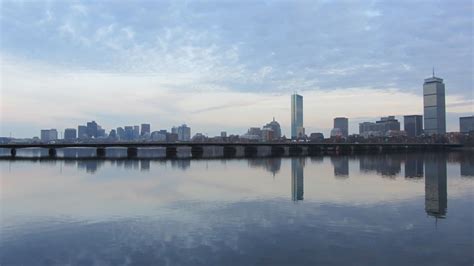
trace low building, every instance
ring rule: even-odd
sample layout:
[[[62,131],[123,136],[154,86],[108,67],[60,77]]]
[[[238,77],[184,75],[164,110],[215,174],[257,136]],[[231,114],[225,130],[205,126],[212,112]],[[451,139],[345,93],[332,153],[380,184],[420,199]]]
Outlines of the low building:
[[[460,130],[461,133],[468,133],[474,131],[474,114],[473,116],[463,117],[461,117],[459,118]]]
[[[423,134],[423,116],[421,115],[407,115],[405,116],[404,117],[404,132],[405,130],[407,136],[410,137],[417,137]]]
[[[43,129],[45,130],[41,130],[41,133],[40,138],[42,142],[48,142],[53,141],[58,139],[58,133],[56,129]]]
[[[72,128],[68,128],[64,130],[64,140],[75,140],[77,137],[77,133],[76,129]]]

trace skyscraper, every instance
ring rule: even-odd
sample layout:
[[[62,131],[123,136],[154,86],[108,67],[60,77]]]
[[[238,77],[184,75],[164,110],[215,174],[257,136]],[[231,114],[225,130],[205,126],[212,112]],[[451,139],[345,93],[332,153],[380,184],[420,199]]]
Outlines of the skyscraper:
[[[445,84],[443,83],[443,79],[435,77],[433,70],[433,76],[424,80],[423,90],[424,102],[424,133],[428,135],[439,134],[446,134],[446,121],[445,98]]]
[[[335,118],[334,119],[334,128],[338,128],[341,130],[342,134],[343,137],[347,138],[348,136],[348,118],[342,117],[337,117]]]
[[[303,98],[302,96],[295,93],[291,96],[291,139],[295,139],[304,135],[303,119]]]
[[[189,141],[191,138],[191,128],[189,127],[185,124],[181,125],[182,126],[177,127],[178,140],[181,141]]]
[[[404,130],[406,133],[408,137],[415,137],[420,136],[423,132],[423,117],[420,115],[406,115],[408,116],[404,116]]]
[[[94,121],[90,121],[92,122],[87,122],[87,134],[89,138],[93,138],[92,137],[96,138],[98,135],[98,124]]]

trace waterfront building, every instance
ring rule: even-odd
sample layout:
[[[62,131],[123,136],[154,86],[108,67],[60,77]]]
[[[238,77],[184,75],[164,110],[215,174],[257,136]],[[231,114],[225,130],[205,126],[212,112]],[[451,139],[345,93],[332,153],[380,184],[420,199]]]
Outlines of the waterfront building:
[[[159,141],[163,142],[167,140],[166,139],[167,133],[165,129],[164,133],[161,129],[161,131],[155,131],[151,133],[151,140],[155,141]]]
[[[143,136],[147,134],[150,134],[151,132],[151,125],[149,124],[141,124],[141,130],[140,135]]]
[[[247,133],[242,136],[242,138],[252,140],[261,140],[262,138],[262,130],[260,128],[256,127],[252,127],[248,129]]]
[[[443,83],[443,79],[435,77],[433,70],[433,76],[424,80],[423,88],[424,110],[424,133],[428,135],[439,134],[446,134],[446,120],[445,97],[445,84]]]
[[[334,129],[338,128],[341,130],[342,134],[343,137],[346,138],[348,137],[348,118],[342,117],[337,117],[335,118],[334,119]]]
[[[274,139],[274,133],[273,129],[268,127],[264,127],[261,131],[261,140],[266,142]]]
[[[389,116],[387,117],[381,117],[380,121],[372,122],[364,122],[359,124],[359,134],[365,138],[372,137],[391,136],[396,135],[400,135],[400,124],[398,120],[393,116]]]
[[[126,139],[125,131],[122,127],[118,127],[116,131],[117,133],[117,137],[119,140],[123,140]]]
[[[227,132],[225,131],[221,131],[220,135],[222,139],[223,138],[226,138],[227,136]]]
[[[140,127],[138,125],[134,125],[136,126],[133,126],[133,138],[131,139],[136,140],[139,138],[140,134]]]
[[[45,130],[41,130],[40,134],[40,138],[42,142],[48,142],[59,139],[58,138],[58,133],[56,129],[43,129]]]
[[[77,133],[76,129],[72,128],[68,128],[64,130],[64,140],[75,140],[77,137]]]
[[[88,138],[96,138],[98,135],[98,124],[94,121],[90,121],[92,122],[87,122],[87,134]]]
[[[324,141],[324,137],[323,133],[311,133],[309,138],[311,142],[322,142]]]
[[[420,136],[423,132],[423,119],[422,115],[407,115],[405,116],[404,117],[404,132],[405,130],[407,136],[410,137],[415,137]]]
[[[472,116],[465,117],[461,117],[459,118],[460,132],[463,133],[468,133],[474,131],[474,115]]]
[[[78,127],[77,136],[79,139],[84,139],[88,138],[87,129],[87,127],[83,125],[79,125]]]
[[[338,128],[333,128],[330,133],[330,136],[333,137],[342,137],[344,136],[343,133],[342,129]]]
[[[181,141],[190,141],[191,137],[191,128],[189,127],[185,124],[182,125],[176,128],[176,133],[178,136],[178,140]]]
[[[273,131],[272,136],[272,140],[276,139],[280,139],[281,137],[281,128],[279,123],[273,117],[273,120],[265,125],[264,127],[263,125],[263,129],[270,129]]]
[[[382,118],[378,121],[376,121],[377,126],[379,127],[378,130],[382,132],[384,136],[388,131],[400,131],[400,124],[398,120],[393,116],[388,116],[386,117],[380,117]]]
[[[291,96],[291,138],[294,139],[305,136],[304,135],[303,118],[303,98],[302,96],[295,93]]]
[[[364,122],[359,124],[359,135],[365,138],[372,137],[378,137],[383,135],[383,133],[379,130],[379,126],[375,123],[371,122]]]
[[[112,129],[109,134],[108,137],[109,139],[116,140],[117,138],[117,131],[114,129]]]
[[[134,136],[134,130],[133,126],[125,126],[124,129],[124,140],[133,140]]]

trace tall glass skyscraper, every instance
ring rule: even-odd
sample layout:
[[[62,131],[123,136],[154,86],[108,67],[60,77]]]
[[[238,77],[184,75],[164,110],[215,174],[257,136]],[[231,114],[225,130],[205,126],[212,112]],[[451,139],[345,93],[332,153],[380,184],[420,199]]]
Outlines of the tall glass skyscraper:
[[[443,83],[443,79],[435,77],[433,72],[433,77],[425,79],[423,87],[424,105],[424,133],[428,135],[439,134],[446,134],[446,120],[445,97],[445,84]]]
[[[293,138],[297,138],[304,134],[303,121],[303,98],[302,96],[295,93],[291,97],[291,137]]]

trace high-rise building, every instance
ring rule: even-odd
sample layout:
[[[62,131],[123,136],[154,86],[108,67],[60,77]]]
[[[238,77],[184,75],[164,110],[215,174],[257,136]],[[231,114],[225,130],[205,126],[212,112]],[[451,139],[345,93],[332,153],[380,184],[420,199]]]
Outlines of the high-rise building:
[[[97,138],[98,134],[98,124],[94,121],[90,121],[92,122],[87,122],[87,134],[89,138]]]
[[[80,139],[84,139],[88,138],[88,132],[87,127],[83,125],[79,125],[78,128],[78,133],[77,137]]]
[[[41,135],[40,135],[42,143],[43,142],[48,142],[59,139],[58,138],[58,133],[56,129],[44,129],[46,130],[41,130]]]
[[[404,130],[406,133],[408,137],[415,137],[420,136],[423,132],[423,119],[422,115],[406,115],[408,116],[404,116]]]
[[[75,140],[77,137],[77,133],[76,129],[72,128],[67,128],[66,130],[65,128],[64,135],[64,140]]]
[[[433,76],[424,80],[423,90],[424,104],[424,133],[428,135],[439,134],[446,134],[446,120],[445,97],[445,84],[443,83],[443,79],[435,77],[433,70]]]
[[[226,138],[227,136],[227,132],[225,131],[221,131],[220,135],[222,139],[223,138]]]
[[[342,134],[343,137],[347,138],[348,136],[348,118],[342,117],[337,117],[335,118],[334,119],[334,129],[338,128],[341,130]]]
[[[181,141],[189,141],[191,138],[191,128],[189,127],[185,124],[181,125],[182,126],[177,127],[178,140]]]
[[[132,126],[125,126],[124,129],[124,137],[125,135],[124,139],[127,140],[133,140],[134,138],[134,127]]]
[[[473,116],[463,117],[461,117],[459,118],[460,130],[461,133],[468,133],[472,131],[474,131],[474,114]]]
[[[147,134],[150,134],[151,132],[151,128],[150,124],[141,124],[141,130],[140,135],[143,136]]]
[[[126,139],[125,131],[122,127],[118,127],[116,131],[117,133],[117,137],[119,140],[123,140]]]
[[[291,96],[291,139],[295,139],[299,137],[303,137],[304,133],[303,120],[303,98],[302,96],[295,93]]]
[[[140,127],[138,125],[134,125],[136,126],[133,126],[133,138],[131,138],[135,140],[139,138],[140,134]]]

